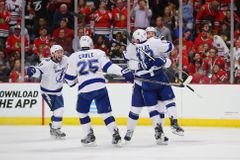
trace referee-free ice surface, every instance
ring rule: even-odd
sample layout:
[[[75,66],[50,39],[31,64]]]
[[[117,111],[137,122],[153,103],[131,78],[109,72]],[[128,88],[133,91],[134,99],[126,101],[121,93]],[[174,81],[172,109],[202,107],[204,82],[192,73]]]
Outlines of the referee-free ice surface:
[[[104,126],[93,126],[97,141],[97,147],[85,147],[80,144],[80,139],[84,137],[80,126],[63,126],[62,130],[66,132],[67,136],[65,140],[57,140],[50,137],[48,126],[0,126],[0,160],[125,160],[123,159],[131,160],[240,160],[240,128],[208,128],[184,127],[186,136],[182,137],[172,134],[168,126],[165,127],[166,136],[168,136],[170,140],[167,146],[156,145],[154,139],[154,132],[151,126],[144,127],[142,126],[137,126],[130,144],[122,147],[114,147],[111,143],[111,136],[106,127]],[[124,135],[126,130],[126,126],[119,126],[122,138]]]

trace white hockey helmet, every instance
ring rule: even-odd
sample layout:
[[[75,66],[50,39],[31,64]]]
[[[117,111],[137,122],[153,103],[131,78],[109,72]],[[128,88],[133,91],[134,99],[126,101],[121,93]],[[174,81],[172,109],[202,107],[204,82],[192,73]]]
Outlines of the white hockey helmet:
[[[146,41],[147,39],[147,32],[145,30],[141,29],[136,29],[138,30],[134,31],[133,35],[133,39],[136,40],[138,40],[140,43]]]
[[[57,45],[53,45],[50,49],[51,54],[52,56],[57,52],[55,51],[61,50],[63,52],[64,51],[62,47],[63,46]]]
[[[156,35],[157,31],[154,27],[148,26],[150,27],[148,27],[145,29],[147,33],[148,32],[154,32]]]
[[[93,42],[91,38],[92,37],[86,36],[82,36],[79,41],[80,49],[85,48],[93,48]]]

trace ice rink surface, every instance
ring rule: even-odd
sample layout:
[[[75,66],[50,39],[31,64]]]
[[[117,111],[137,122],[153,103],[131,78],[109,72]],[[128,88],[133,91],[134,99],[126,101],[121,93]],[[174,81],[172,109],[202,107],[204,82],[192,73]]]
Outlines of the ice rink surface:
[[[185,136],[183,137],[177,136],[172,134],[168,126],[166,127],[165,132],[170,140],[167,146],[156,145],[153,136],[154,132],[151,126],[146,127],[138,126],[135,132],[131,143],[120,148],[118,147],[114,147],[111,143],[111,137],[106,127],[104,126],[94,126],[94,129],[97,140],[98,147],[83,147],[80,142],[80,140],[83,136],[81,126],[64,126],[62,130],[66,132],[67,136],[65,140],[60,140],[52,139],[49,134],[49,126],[0,126],[0,160],[126,160],[204,160],[240,160],[240,128],[210,128],[188,127],[184,127],[185,131]],[[122,138],[125,133],[125,126],[120,126],[120,131]]]

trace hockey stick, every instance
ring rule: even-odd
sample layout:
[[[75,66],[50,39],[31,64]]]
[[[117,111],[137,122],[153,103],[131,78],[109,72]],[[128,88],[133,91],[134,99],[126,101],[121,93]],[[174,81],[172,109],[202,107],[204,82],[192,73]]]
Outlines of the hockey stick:
[[[135,76],[134,79],[142,82],[147,82],[155,84],[165,85],[166,86],[170,86],[181,87],[181,88],[190,83],[191,79],[190,80],[188,79],[189,80],[185,79],[187,80],[183,82],[185,83],[175,83],[167,82],[152,80],[147,79],[139,77],[140,76]],[[96,72],[103,75],[113,75],[118,77],[125,78],[122,76],[113,74],[109,74],[104,72]]]
[[[196,91],[186,83],[186,85],[184,85],[184,81],[178,78],[174,75],[172,75],[176,78],[185,86],[190,90],[195,93],[199,98],[202,98],[202,95],[201,97],[198,93],[194,92]],[[132,39],[130,35],[127,31],[124,31],[124,33],[131,44],[132,44],[136,47],[137,47],[136,44],[135,45],[132,41]],[[152,57],[141,48],[139,48],[141,52],[151,59],[151,60],[155,61],[156,60]],[[189,80],[187,82],[190,80],[189,84],[191,82],[192,78],[192,76],[190,76],[185,80]]]
[[[117,40],[113,38],[111,38],[112,41],[117,43],[123,46],[127,47],[127,44],[124,43]],[[109,39],[110,37],[106,35],[105,37]]]
[[[163,85],[168,86],[183,87],[184,87],[186,86],[182,83],[174,83],[168,82],[170,83],[160,81],[145,79],[146,78],[135,77],[134,79],[144,82],[149,82],[150,83]]]

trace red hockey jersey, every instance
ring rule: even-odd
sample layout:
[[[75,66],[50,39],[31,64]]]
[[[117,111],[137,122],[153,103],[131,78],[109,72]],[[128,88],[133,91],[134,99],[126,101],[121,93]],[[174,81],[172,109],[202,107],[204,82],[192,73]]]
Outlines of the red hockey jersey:
[[[48,37],[44,37],[46,38],[44,39],[40,37],[39,37],[34,40],[33,50],[34,54],[36,54],[40,56],[41,57],[50,57],[50,37],[46,36]]]
[[[110,12],[111,11],[106,10],[102,11],[98,10],[93,14],[94,25],[94,29],[96,34],[100,34],[102,35],[106,34],[110,34],[110,29],[111,25],[112,15]]]
[[[197,13],[196,18],[196,29],[199,30],[200,28],[200,24],[203,22],[208,22],[206,21],[210,22],[209,21],[213,23],[214,23],[214,30],[217,31],[219,30],[220,22],[220,21],[224,19],[224,15],[221,11],[217,10],[210,10],[209,5],[210,4],[204,4],[204,6],[203,4]]]
[[[128,17],[127,11],[127,7],[123,7],[120,11],[120,9],[116,7],[117,8],[113,8],[112,10],[113,22],[114,31],[121,31],[122,29],[126,29],[127,27],[127,15]]]
[[[10,16],[10,12],[9,12],[6,10],[4,10],[4,11],[0,13],[0,37],[8,37],[9,33],[9,24]]]
[[[16,51],[21,52],[21,36],[17,37],[17,36],[13,34],[14,35],[10,35],[7,39],[6,44],[6,49],[7,53],[10,53]],[[25,36],[25,51],[28,52],[29,52],[30,48],[29,47],[29,42]]]

